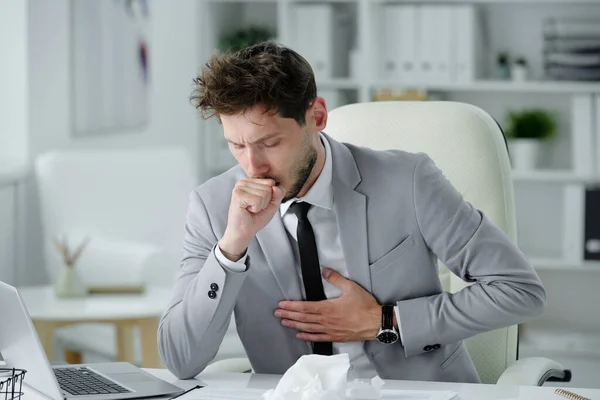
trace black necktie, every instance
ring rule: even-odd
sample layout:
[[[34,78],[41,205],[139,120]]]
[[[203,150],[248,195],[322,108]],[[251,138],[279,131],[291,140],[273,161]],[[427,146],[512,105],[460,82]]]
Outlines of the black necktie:
[[[313,229],[307,217],[311,204],[303,202],[296,202],[291,205],[291,209],[298,218],[297,234],[300,258],[303,281],[307,301],[318,301],[326,299],[321,278],[321,271]],[[332,342],[313,342],[313,351],[315,354],[328,355],[332,355]]]

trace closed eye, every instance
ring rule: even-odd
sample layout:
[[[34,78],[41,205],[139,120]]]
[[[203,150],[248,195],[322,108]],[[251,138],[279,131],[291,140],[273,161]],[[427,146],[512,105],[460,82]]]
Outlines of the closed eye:
[[[272,148],[275,147],[280,144],[280,140],[275,141],[270,143],[263,143],[264,147],[268,148]]]

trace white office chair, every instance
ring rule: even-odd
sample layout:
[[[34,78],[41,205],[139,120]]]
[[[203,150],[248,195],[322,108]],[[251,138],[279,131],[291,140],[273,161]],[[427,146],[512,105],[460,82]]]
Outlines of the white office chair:
[[[482,110],[471,105],[452,102],[397,102],[352,103],[331,111],[325,132],[337,140],[375,149],[399,149],[411,152],[424,152],[432,158],[465,199],[481,210],[516,243],[516,223],[510,162],[503,133],[492,117]],[[543,358],[518,359],[518,326],[512,326],[467,338],[466,343],[482,382],[518,385],[539,385],[548,380],[570,380],[570,372],[554,361]],[[455,292],[464,287],[465,283],[440,263],[440,277],[446,291]],[[248,370],[250,366],[247,360],[237,359],[211,365],[211,370]]]
[[[62,267],[51,239],[53,235],[90,235],[93,245],[95,236],[112,244],[112,249],[127,246],[134,252],[149,246],[157,250],[148,257],[160,257],[154,262],[144,262],[141,279],[145,284],[162,285],[172,289],[181,257],[184,224],[190,193],[198,184],[195,167],[187,151],[181,148],[171,147],[167,148],[109,149],[74,149],[48,152],[38,157],[35,164],[44,236],[46,267],[51,279],[55,278]],[[117,352],[115,326],[104,324],[82,324],[57,330],[57,336],[60,347],[86,355],[95,360],[115,360]],[[233,322],[215,360],[244,356],[244,352]],[[135,339],[133,352],[139,365],[141,358],[141,341]],[[111,278],[117,285],[119,277],[134,275],[136,271]]]

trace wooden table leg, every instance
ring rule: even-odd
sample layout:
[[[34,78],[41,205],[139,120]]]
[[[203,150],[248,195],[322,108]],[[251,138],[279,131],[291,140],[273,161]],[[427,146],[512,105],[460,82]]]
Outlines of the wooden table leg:
[[[132,329],[133,325],[130,321],[119,321],[115,323],[117,334],[117,361],[127,362],[135,364],[134,350],[133,341]]]
[[[34,321],[34,326],[36,330],[41,343],[45,351],[47,357],[50,362],[54,362],[54,339],[55,323],[48,321]]]
[[[158,318],[148,318],[139,320],[138,323],[140,328],[142,353],[142,367],[147,368],[164,368],[158,352],[157,336],[158,322],[159,322]]]

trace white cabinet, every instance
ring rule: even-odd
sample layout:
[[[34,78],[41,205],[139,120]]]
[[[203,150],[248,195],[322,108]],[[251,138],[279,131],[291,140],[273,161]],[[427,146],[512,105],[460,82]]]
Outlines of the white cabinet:
[[[14,185],[0,185],[0,281],[12,284],[15,280],[15,226],[15,218]]]

